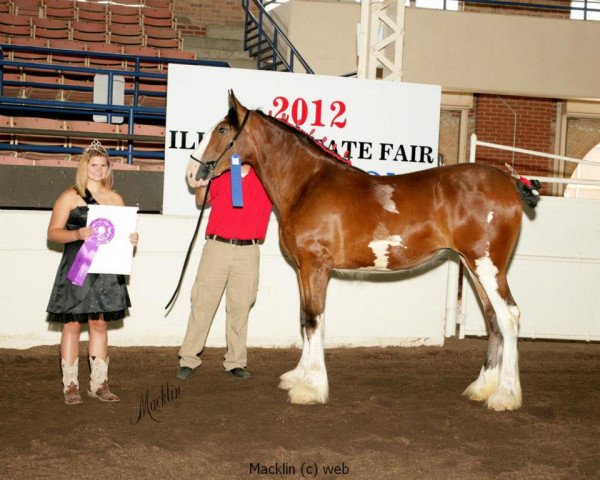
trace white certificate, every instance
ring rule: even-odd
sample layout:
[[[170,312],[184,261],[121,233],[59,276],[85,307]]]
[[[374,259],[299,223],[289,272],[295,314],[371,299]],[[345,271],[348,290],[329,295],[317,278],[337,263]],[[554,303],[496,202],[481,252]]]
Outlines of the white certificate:
[[[108,243],[103,243],[99,245],[90,267],[89,273],[122,274],[127,275],[131,274],[133,254],[133,247],[128,236],[136,231],[138,207],[113,206],[105,205],[89,205],[89,209],[87,217],[87,224],[88,226],[95,220],[100,218],[108,220],[114,227],[114,235]]]

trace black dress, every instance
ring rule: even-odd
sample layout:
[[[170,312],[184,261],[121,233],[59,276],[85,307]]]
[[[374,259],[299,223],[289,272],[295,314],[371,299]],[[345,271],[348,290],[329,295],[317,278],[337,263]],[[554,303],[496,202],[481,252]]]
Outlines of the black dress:
[[[131,306],[124,276],[112,274],[94,274],[88,273],[82,286],[80,288],[67,279],[67,274],[83,242],[79,240],[65,244],[62,258],[60,262],[47,309],[49,321],[64,323],[74,321],[85,323],[90,319],[98,319],[101,314],[106,321],[117,320],[124,317],[126,309]],[[88,206],[80,206],[71,211],[67,221],[66,229],[75,230],[86,226]],[[88,190],[83,198],[88,205],[97,203]]]

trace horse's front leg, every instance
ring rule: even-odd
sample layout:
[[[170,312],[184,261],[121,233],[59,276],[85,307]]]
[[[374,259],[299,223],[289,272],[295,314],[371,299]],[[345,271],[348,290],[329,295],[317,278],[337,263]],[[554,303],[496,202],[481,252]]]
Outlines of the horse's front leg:
[[[324,310],[327,285],[330,271],[321,264],[318,268],[300,270],[299,275],[302,305],[302,320],[304,336],[303,354],[298,366],[289,375],[296,378],[303,373],[302,378],[294,383],[289,390],[289,398],[291,402],[301,404],[326,403],[328,399],[328,380],[324,357],[324,345],[323,341],[324,327]]]
[[[306,357],[304,371],[304,375],[301,380],[295,383],[289,391],[289,398],[291,403],[303,404],[322,403],[326,403],[328,399],[328,380],[324,357],[323,333],[324,329],[324,318],[321,313],[312,323],[312,327],[305,326],[306,336],[304,351],[306,351]]]
[[[279,388],[289,390],[304,377],[308,366],[309,350],[309,343],[306,334],[306,328],[302,326],[303,344],[302,354],[298,364],[295,368],[281,375],[280,378]]]

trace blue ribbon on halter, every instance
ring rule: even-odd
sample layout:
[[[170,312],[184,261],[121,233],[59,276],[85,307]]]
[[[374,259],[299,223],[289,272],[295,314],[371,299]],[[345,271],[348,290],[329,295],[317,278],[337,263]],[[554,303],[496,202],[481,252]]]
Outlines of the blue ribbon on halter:
[[[230,158],[231,168],[230,166],[231,174],[231,183],[232,205],[235,207],[243,207],[242,181],[241,168],[241,160],[238,154],[234,153]]]

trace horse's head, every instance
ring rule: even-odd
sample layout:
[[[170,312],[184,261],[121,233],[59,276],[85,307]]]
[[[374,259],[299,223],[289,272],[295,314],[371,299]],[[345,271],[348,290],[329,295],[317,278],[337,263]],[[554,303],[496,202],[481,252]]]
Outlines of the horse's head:
[[[218,176],[230,168],[230,158],[232,154],[239,150],[235,145],[239,138],[251,112],[239,103],[232,90],[229,90],[229,110],[226,116],[209,131],[204,136],[200,144],[191,156],[188,166],[186,178],[190,187],[197,188],[206,183],[206,181]]]

